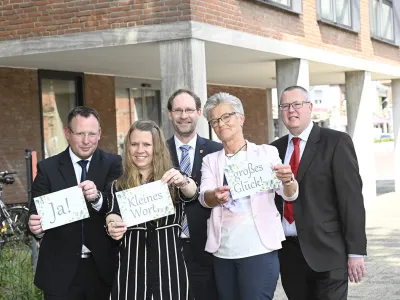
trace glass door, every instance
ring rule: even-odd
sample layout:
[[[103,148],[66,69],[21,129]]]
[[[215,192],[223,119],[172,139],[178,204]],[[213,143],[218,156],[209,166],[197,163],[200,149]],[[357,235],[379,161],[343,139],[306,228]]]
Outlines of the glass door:
[[[43,158],[51,157],[67,149],[68,143],[65,137],[63,129],[67,126],[67,117],[69,112],[75,107],[83,104],[82,79],[82,75],[74,73],[50,71],[39,71],[39,82],[41,109],[42,141]]]

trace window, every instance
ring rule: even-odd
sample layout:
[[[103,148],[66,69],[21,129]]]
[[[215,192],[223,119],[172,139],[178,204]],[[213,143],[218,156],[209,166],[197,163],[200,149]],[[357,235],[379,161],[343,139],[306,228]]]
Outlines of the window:
[[[67,148],[68,144],[63,131],[64,127],[67,126],[67,117],[69,112],[75,107],[83,104],[82,78],[82,74],[65,72],[39,70],[39,82],[41,109],[42,143],[44,158],[53,156],[63,151]]]
[[[351,8],[350,4],[351,0],[321,0],[321,17],[330,21],[349,27],[351,27]]]
[[[122,155],[125,137],[131,125],[137,120],[141,119],[154,120],[159,126],[161,123],[161,100],[160,91],[148,88],[116,88],[116,95],[115,99],[117,127],[117,134],[118,154]]]
[[[389,0],[372,0],[371,21],[371,28],[372,36],[381,39],[389,41],[394,42],[395,38],[394,31],[394,21],[393,2],[395,1]]]
[[[295,13],[300,14],[302,13],[302,0],[256,0],[260,2],[261,2],[274,6],[287,10],[288,10]]]
[[[317,12],[319,20],[342,28],[348,29],[352,31],[359,32],[360,28],[360,0],[317,0]]]
[[[286,6],[291,7],[291,0],[271,0],[269,1],[273,2]]]

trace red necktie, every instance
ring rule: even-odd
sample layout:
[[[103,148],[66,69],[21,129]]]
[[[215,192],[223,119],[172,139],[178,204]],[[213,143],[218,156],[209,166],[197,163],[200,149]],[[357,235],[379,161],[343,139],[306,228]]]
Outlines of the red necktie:
[[[292,140],[294,146],[294,150],[291,157],[290,161],[290,165],[295,178],[297,177],[298,170],[300,158],[300,138],[294,137]],[[294,222],[294,217],[293,206],[292,202],[286,201],[285,200],[284,207],[284,217],[288,222],[290,224]]]

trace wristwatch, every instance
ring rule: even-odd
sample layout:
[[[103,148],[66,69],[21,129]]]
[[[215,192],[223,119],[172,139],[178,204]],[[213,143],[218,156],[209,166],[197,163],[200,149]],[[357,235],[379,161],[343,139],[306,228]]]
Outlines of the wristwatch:
[[[96,205],[99,201],[102,195],[100,191],[97,191],[97,198],[93,201],[92,202],[91,201],[92,205]]]
[[[291,176],[291,180],[283,183],[285,185],[290,185],[294,182],[295,178],[294,179],[294,175],[292,172]]]

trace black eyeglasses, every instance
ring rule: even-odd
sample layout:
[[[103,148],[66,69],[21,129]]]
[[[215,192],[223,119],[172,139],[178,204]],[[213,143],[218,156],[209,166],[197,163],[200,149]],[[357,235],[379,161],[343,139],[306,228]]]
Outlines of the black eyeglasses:
[[[227,123],[230,121],[232,115],[236,114],[236,112],[230,112],[232,113],[227,113],[223,114],[220,118],[212,119],[209,122],[209,123],[213,129],[219,125],[220,120],[226,124]]]
[[[292,109],[298,110],[302,108],[304,103],[311,103],[308,101],[303,101],[301,102],[296,102],[281,104],[279,106],[280,110],[285,111],[289,110],[291,105],[294,108]]]

